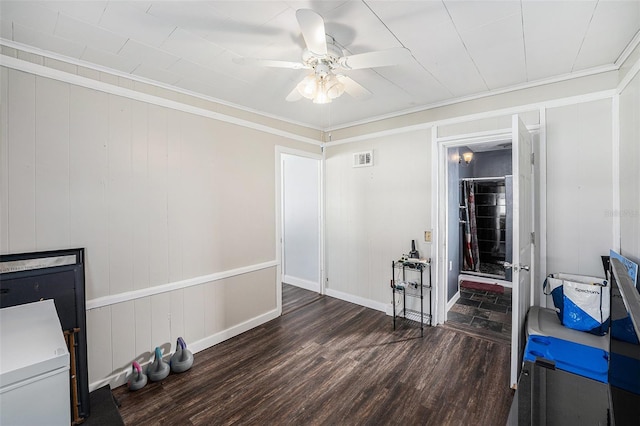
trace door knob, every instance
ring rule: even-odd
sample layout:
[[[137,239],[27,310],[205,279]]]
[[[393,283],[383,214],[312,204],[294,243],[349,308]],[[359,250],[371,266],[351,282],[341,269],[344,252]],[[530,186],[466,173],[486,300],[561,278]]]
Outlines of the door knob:
[[[529,271],[530,269],[529,265],[520,265],[520,269],[522,270]]]
[[[511,269],[515,271],[519,270],[518,269],[518,266],[508,262],[504,262],[503,265],[504,268],[507,269]]]

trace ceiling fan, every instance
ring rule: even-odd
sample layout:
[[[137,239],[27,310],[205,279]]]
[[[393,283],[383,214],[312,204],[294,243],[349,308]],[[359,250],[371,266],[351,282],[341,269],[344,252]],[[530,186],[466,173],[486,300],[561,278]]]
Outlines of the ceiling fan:
[[[294,69],[309,69],[314,70],[300,82],[296,86],[286,98],[287,101],[296,101],[304,97],[310,99],[315,103],[328,103],[346,92],[353,97],[360,98],[371,94],[368,90],[346,75],[336,73],[340,70],[349,70],[380,67],[399,64],[407,60],[411,57],[410,51],[403,47],[344,56],[342,49],[336,45],[335,40],[325,33],[324,19],[312,9],[300,9],[296,11],[296,16],[306,47],[303,52],[301,62],[297,62],[252,58],[234,58],[234,62],[239,64]]]

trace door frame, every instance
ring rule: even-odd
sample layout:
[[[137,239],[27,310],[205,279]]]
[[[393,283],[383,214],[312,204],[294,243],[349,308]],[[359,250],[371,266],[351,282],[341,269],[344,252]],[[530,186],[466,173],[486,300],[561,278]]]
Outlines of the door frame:
[[[325,185],[324,182],[324,154],[315,153],[277,145],[275,148],[275,178],[276,182],[275,205],[276,212],[275,216],[276,224],[275,240],[276,252],[276,260],[277,264],[276,268],[277,286],[276,294],[278,315],[282,314],[282,292],[284,249],[283,233],[284,225],[283,198],[284,176],[282,167],[283,155],[288,155],[301,157],[316,160],[318,161],[318,187],[319,241],[318,260],[319,294],[325,295],[325,281],[326,283],[324,262],[325,256],[325,223],[324,194]]]
[[[436,285],[435,289],[436,297],[435,316],[436,324],[442,324],[446,321],[447,305],[447,287],[449,272],[448,242],[450,230],[460,225],[449,223],[447,197],[450,189],[448,179],[448,152],[449,148],[465,146],[471,147],[476,144],[499,141],[511,141],[512,134],[510,128],[493,132],[485,132],[474,134],[458,135],[451,137],[437,138],[437,126],[433,130],[434,145],[437,151],[436,157],[438,170],[436,196],[438,201],[433,205],[437,207],[434,216],[438,222],[436,228],[444,232],[434,232],[434,244],[432,249],[437,251],[433,255],[435,259],[439,259],[435,266]]]
[[[513,128],[444,137],[438,137],[438,126],[433,126],[432,131],[432,140],[434,164],[433,181],[435,200],[433,204],[433,216],[436,220],[433,235],[432,257],[436,259],[434,275],[436,280],[434,316],[435,324],[445,324],[447,311],[447,287],[449,271],[448,245],[450,226],[458,226],[458,224],[449,224],[447,198],[449,190],[448,173],[448,149],[461,146],[472,146],[480,143],[500,141],[512,141],[513,133]],[[540,208],[540,201],[534,198],[538,196],[544,196],[545,187],[534,192],[532,229],[536,234],[540,233],[538,227],[545,230],[545,224],[541,222],[536,210]],[[531,275],[533,283],[538,271],[537,263],[540,259],[540,241],[537,237],[533,249],[533,253],[530,266],[536,273]],[[537,162],[532,170],[532,178],[535,186],[542,180],[537,174],[545,169]],[[531,285],[531,303],[534,304],[540,301],[533,297],[536,292],[533,285]],[[535,125],[527,130],[533,135],[541,128]],[[540,151],[533,142],[533,152],[539,154]],[[544,141],[539,138],[538,143]]]

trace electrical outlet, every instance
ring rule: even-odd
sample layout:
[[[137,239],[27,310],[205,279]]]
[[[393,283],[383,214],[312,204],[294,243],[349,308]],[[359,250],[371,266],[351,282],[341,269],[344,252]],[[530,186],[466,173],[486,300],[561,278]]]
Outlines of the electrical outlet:
[[[431,242],[432,240],[432,231],[428,230],[430,231],[425,231],[424,234],[425,242]]]

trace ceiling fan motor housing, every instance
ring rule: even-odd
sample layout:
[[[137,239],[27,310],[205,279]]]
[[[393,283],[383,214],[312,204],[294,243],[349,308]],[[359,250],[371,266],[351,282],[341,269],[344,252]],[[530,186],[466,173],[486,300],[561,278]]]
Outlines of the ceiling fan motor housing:
[[[332,70],[339,66],[339,60],[343,54],[342,50],[333,42],[331,43],[327,43],[327,55],[319,55],[315,54],[308,49],[304,49],[302,57],[302,62],[309,67],[315,70],[316,75],[322,76],[327,74]],[[328,39],[333,40],[330,36],[327,36]]]

